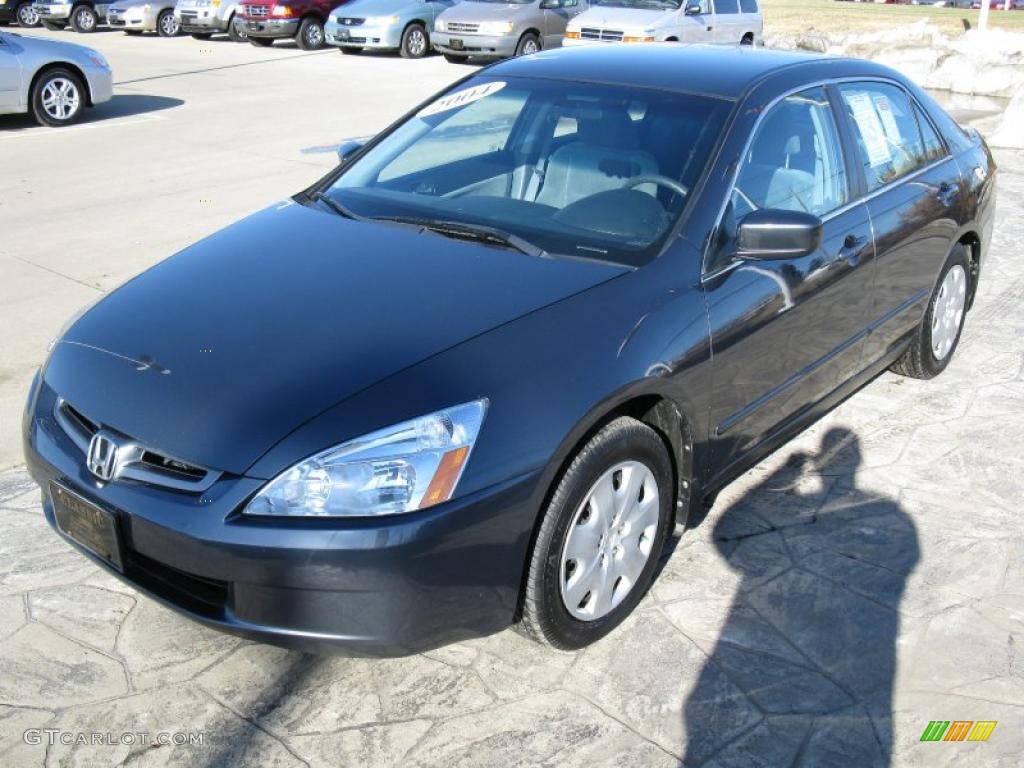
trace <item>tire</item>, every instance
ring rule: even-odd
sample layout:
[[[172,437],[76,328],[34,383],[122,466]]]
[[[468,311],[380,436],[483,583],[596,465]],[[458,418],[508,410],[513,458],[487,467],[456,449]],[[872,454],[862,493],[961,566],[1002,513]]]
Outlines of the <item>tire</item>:
[[[402,35],[400,46],[400,57],[410,59],[418,59],[423,57],[429,53],[430,49],[430,45],[429,36],[426,29],[422,24],[416,23],[412,23],[407,26]]]
[[[235,17],[232,16],[228,24],[227,34],[230,40],[237,43],[248,41],[248,36],[246,32],[237,25],[235,23]]]
[[[969,259],[966,246],[958,244],[950,254],[944,266],[921,322],[903,356],[889,368],[894,372],[911,378],[930,379],[941,373],[948,365],[958,347],[971,294]]]
[[[752,46],[754,43],[754,39],[753,34],[747,32],[740,41],[740,45],[747,46]]]
[[[534,33],[527,31],[520,39],[516,47],[515,54],[516,57],[526,55],[540,51],[541,47],[538,36]]]
[[[16,20],[19,27],[26,28],[31,28],[40,26],[40,18],[32,6],[32,3],[27,1],[19,4],[16,8],[14,14]]]
[[[61,127],[75,122],[80,116],[86,105],[88,93],[80,77],[69,69],[57,67],[45,71],[37,80],[33,86],[31,97],[32,114],[40,125],[55,127]],[[75,103],[52,104],[48,106],[47,101],[73,99]]]
[[[67,26],[65,22],[61,22],[45,21],[41,21],[44,28],[50,31],[58,31],[63,30]]]
[[[296,38],[297,45],[301,50],[308,51],[318,50],[324,47],[325,43],[325,37],[322,23],[318,19],[311,17],[307,17],[301,21]]]
[[[190,35],[193,39],[203,41],[209,41],[213,37],[212,33],[190,33]]]
[[[70,17],[70,25],[75,32],[82,33],[94,33],[99,20],[95,10],[91,7],[86,5],[80,5],[73,8]]]
[[[342,55],[357,55],[362,53],[364,49],[359,47],[340,46],[339,49]]]
[[[517,631],[541,643],[567,651],[589,645],[609,633],[630,614],[648,589],[672,524],[674,499],[672,466],[664,442],[652,428],[631,418],[619,417],[603,428],[580,450],[562,476],[545,509],[527,567],[520,622],[516,626]],[[596,499],[602,487],[607,490],[612,520],[608,520]],[[630,487],[637,495],[624,510],[616,505],[627,500]],[[571,557],[574,547],[593,555],[582,554],[579,561]],[[632,574],[619,570],[632,561]],[[657,498],[646,495],[656,489]],[[646,560],[640,562],[646,545]]]
[[[250,44],[260,47],[269,47],[273,45],[274,39],[270,38],[255,37],[249,36],[247,39]]]
[[[459,64],[466,64],[469,56],[443,53],[443,57],[448,63]]]
[[[177,37],[180,33],[180,22],[175,18],[173,10],[168,9],[161,12],[157,19],[157,32],[160,37],[168,38]]]

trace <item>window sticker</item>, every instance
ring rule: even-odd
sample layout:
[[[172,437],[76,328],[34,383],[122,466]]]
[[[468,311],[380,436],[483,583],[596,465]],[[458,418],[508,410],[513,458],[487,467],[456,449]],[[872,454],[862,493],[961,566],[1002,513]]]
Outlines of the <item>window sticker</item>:
[[[898,145],[902,143],[902,138],[898,127],[895,120],[889,99],[885,95],[879,94],[874,95],[874,104],[886,135],[891,142]]]
[[[845,97],[861,135],[870,166],[875,167],[884,165],[892,162],[892,156],[882,122],[867,92],[847,93]]]
[[[484,84],[465,89],[449,94],[426,106],[417,113],[417,117],[421,118],[436,114],[467,105],[491,95],[503,89],[507,83],[498,81]]]

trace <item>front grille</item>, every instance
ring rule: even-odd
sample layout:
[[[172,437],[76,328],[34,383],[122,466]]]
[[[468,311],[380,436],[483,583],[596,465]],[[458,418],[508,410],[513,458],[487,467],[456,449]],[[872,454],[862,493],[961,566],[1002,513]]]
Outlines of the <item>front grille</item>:
[[[337,17],[337,23],[344,26],[362,26],[365,22],[365,18],[359,18]]]
[[[253,18],[266,18],[269,14],[269,6],[263,5],[244,5],[243,8],[245,16]]]
[[[580,39],[595,40],[606,42],[621,42],[624,35],[623,31],[619,30],[614,30],[594,28],[581,28],[580,33]]]
[[[477,33],[479,29],[479,23],[448,22],[446,25],[446,30],[451,33]]]
[[[228,602],[230,586],[229,582],[212,579],[185,572],[151,559],[134,550],[128,549],[124,554],[125,574],[150,591],[195,613],[212,618],[221,618]]]
[[[115,480],[126,479],[166,488],[194,493],[201,493],[211,487],[221,476],[221,472],[190,463],[162,453],[120,434],[110,433],[118,445],[118,459]],[[69,404],[62,398],[58,398],[54,411],[55,418],[64,431],[84,456],[88,456],[90,442],[93,436],[103,428],[100,424]]]
[[[198,17],[198,12],[190,12],[182,11],[181,16],[182,22],[195,21]]]

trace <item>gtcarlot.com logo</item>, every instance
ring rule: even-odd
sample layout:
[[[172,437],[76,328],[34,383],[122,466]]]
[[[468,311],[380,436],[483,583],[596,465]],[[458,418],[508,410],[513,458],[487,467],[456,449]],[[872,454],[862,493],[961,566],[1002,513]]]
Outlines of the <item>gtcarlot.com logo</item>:
[[[921,736],[919,741],[944,741],[951,742],[974,741],[988,741],[998,721],[930,721]]]
[[[58,745],[90,746],[149,745],[163,746],[202,745],[204,734],[200,732],[160,732],[153,734],[146,732],[85,732],[63,731],[56,729],[28,729],[23,734],[23,739],[26,744],[51,746]]]

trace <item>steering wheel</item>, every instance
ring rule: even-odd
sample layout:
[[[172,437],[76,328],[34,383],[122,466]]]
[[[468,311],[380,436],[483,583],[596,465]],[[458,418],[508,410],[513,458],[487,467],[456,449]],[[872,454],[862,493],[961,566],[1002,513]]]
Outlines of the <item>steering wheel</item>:
[[[653,184],[667,188],[678,194],[682,197],[686,197],[689,193],[689,188],[671,178],[661,175],[651,174],[630,178],[623,186],[624,189],[631,189],[644,184]]]

